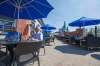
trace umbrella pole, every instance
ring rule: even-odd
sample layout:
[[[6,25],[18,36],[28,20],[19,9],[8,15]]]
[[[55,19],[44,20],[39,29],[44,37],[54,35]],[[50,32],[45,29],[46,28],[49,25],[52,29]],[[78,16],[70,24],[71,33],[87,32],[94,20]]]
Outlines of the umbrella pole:
[[[97,37],[97,26],[95,26],[95,37]]]
[[[19,16],[20,6],[18,8],[18,18],[19,20]]]

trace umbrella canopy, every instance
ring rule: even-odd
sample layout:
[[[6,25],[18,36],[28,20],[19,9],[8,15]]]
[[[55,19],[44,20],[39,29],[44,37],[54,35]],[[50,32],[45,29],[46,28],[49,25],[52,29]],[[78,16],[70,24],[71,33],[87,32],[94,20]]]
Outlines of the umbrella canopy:
[[[43,32],[53,32],[50,30],[43,30]]]
[[[69,23],[69,26],[78,27],[88,26],[92,25],[96,25],[100,23],[100,19],[96,19],[83,17],[71,23]]]
[[[53,8],[47,1],[48,0],[0,0],[0,15],[12,18],[17,19],[33,19],[46,18],[48,14]]]
[[[47,30],[48,31],[49,30],[53,30],[57,28],[51,26],[47,24],[45,26],[44,24],[41,28],[46,31]]]

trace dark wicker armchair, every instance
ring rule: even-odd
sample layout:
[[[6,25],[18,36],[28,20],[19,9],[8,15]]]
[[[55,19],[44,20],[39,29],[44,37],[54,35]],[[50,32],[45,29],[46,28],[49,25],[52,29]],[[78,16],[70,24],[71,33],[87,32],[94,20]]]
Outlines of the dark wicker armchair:
[[[24,55],[30,53],[33,55],[33,61],[34,61],[35,57],[36,58],[38,62],[38,66],[40,66],[39,56],[39,52],[42,45],[42,42],[38,42],[34,43],[34,44],[30,42],[28,43],[24,43],[26,42],[19,44],[18,45],[14,51],[15,57],[15,59],[14,59],[17,63],[18,66],[22,66],[20,61],[19,60],[21,55]],[[14,64],[15,64],[15,63],[14,62]],[[34,62],[33,62],[33,63],[34,63]]]
[[[84,46],[88,48],[89,49],[96,48],[100,47],[100,38],[96,37],[93,36],[93,35],[89,35],[82,40],[81,41],[81,46]]]

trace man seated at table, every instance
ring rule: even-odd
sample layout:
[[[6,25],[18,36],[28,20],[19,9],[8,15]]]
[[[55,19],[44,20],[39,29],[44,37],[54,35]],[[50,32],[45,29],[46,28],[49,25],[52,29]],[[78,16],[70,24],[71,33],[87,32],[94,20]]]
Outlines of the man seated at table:
[[[38,27],[36,27],[32,33],[32,40],[38,40],[42,41],[43,39],[43,34],[40,28]]]

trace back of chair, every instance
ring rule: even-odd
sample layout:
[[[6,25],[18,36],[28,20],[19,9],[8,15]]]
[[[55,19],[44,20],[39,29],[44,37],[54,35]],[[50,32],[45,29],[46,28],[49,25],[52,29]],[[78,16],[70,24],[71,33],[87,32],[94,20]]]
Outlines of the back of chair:
[[[96,40],[94,36],[88,36],[87,39],[87,46],[90,47],[95,47],[96,45]]]
[[[21,42],[23,43],[19,43],[15,49],[15,51],[14,51],[17,56],[26,54],[33,53],[39,51],[40,48],[42,44],[42,42]]]

